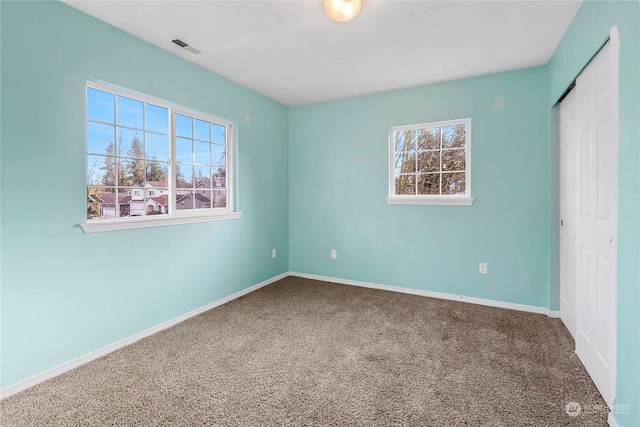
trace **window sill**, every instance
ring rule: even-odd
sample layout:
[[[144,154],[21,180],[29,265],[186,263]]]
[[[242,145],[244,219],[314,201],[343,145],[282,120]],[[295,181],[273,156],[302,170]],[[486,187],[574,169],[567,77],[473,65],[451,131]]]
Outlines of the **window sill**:
[[[461,205],[468,206],[472,205],[475,199],[468,197],[459,197],[453,196],[435,197],[403,196],[395,196],[387,198],[387,204],[394,205]]]
[[[79,224],[85,234],[92,233],[133,229],[156,227],[215,221],[238,219],[242,217],[242,212],[238,211],[212,215],[210,214],[206,215],[202,214],[196,215],[159,215],[133,219],[129,218],[94,220],[89,220]]]

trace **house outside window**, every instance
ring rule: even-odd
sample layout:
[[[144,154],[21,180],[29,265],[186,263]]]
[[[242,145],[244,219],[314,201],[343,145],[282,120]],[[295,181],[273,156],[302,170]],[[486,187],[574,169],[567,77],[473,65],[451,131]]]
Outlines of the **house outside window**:
[[[454,205],[471,205],[474,200],[471,196],[471,119],[456,120],[392,127],[389,132],[389,196],[387,200],[388,204],[431,204]]]
[[[234,135],[232,122],[164,101],[96,82],[87,82],[86,136],[87,140],[87,222],[81,224],[86,232],[143,227],[211,220],[238,218],[242,214],[233,210],[232,161]]]

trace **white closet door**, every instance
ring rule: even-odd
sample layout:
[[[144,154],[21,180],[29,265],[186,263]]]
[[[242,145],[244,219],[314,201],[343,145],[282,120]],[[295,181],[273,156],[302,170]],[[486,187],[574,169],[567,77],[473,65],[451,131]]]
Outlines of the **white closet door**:
[[[560,106],[560,187],[559,191],[560,225],[560,305],[561,319],[575,340],[576,322],[576,259],[577,253],[576,244],[577,205],[576,188],[577,182],[576,175],[579,171],[576,166],[578,135],[578,126],[577,119],[578,107],[575,87],[564,99]]]
[[[576,84],[576,92],[578,104],[578,132],[579,137],[577,159],[578,172],[576,242],[577,247],[576,270],[576,352],[608,404],[612,404],[615,396],[615,373],[617,261],[617,132],[614,128],[613,107],[613,97],[612,54],[611,43],[607,43],[578,77]]]

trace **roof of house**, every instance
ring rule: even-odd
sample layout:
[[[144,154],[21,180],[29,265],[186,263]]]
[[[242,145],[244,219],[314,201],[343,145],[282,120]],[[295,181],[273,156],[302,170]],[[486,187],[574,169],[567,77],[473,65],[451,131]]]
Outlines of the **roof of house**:
[[[201,178],[197,178],[197,181],[195,187],[198,188],[204,187],[207,188],[211,187],[211,181],[209,178],[203,177],[199,177]]]
[[[211,202],[211,199],[199,193],[196,193],[195,196],[196,200],[197,200],[203,203],[207,203]]]
[[[211,199],[199,193],[195,193],[195,198],[198,202],[205,203],[210,203]],[[177,198],[177,202],[180,202],[186,199],[186,198],[193,197],[193,194],[189,193],[190,194],[183,195]]]
[[[96,200],[101,203],[115,203],[115,193],[101,193],[103,194],[98,194],[92,195]],[[119,204],[128,203],[131,201],[131,196],[129,196],[119,193],[118,202]]]
[[[151,200],[155,201],[155,202],[164,206],[168,206],[169,195],[160,195],[162,196],[152,197],[151,196]]]

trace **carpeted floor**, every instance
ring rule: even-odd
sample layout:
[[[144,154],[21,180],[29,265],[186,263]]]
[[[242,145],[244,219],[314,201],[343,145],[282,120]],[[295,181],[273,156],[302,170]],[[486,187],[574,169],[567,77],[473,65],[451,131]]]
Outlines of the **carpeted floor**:
[[[20,393],[0,401],[2,426],[330,426],[607,426],[605,404],[574,352],[572,339],[559,320],[540,315],[289,277],[182,323]],[[570,402],[579,402],[583,411],[576,417],[568,416],[564,407]]]

